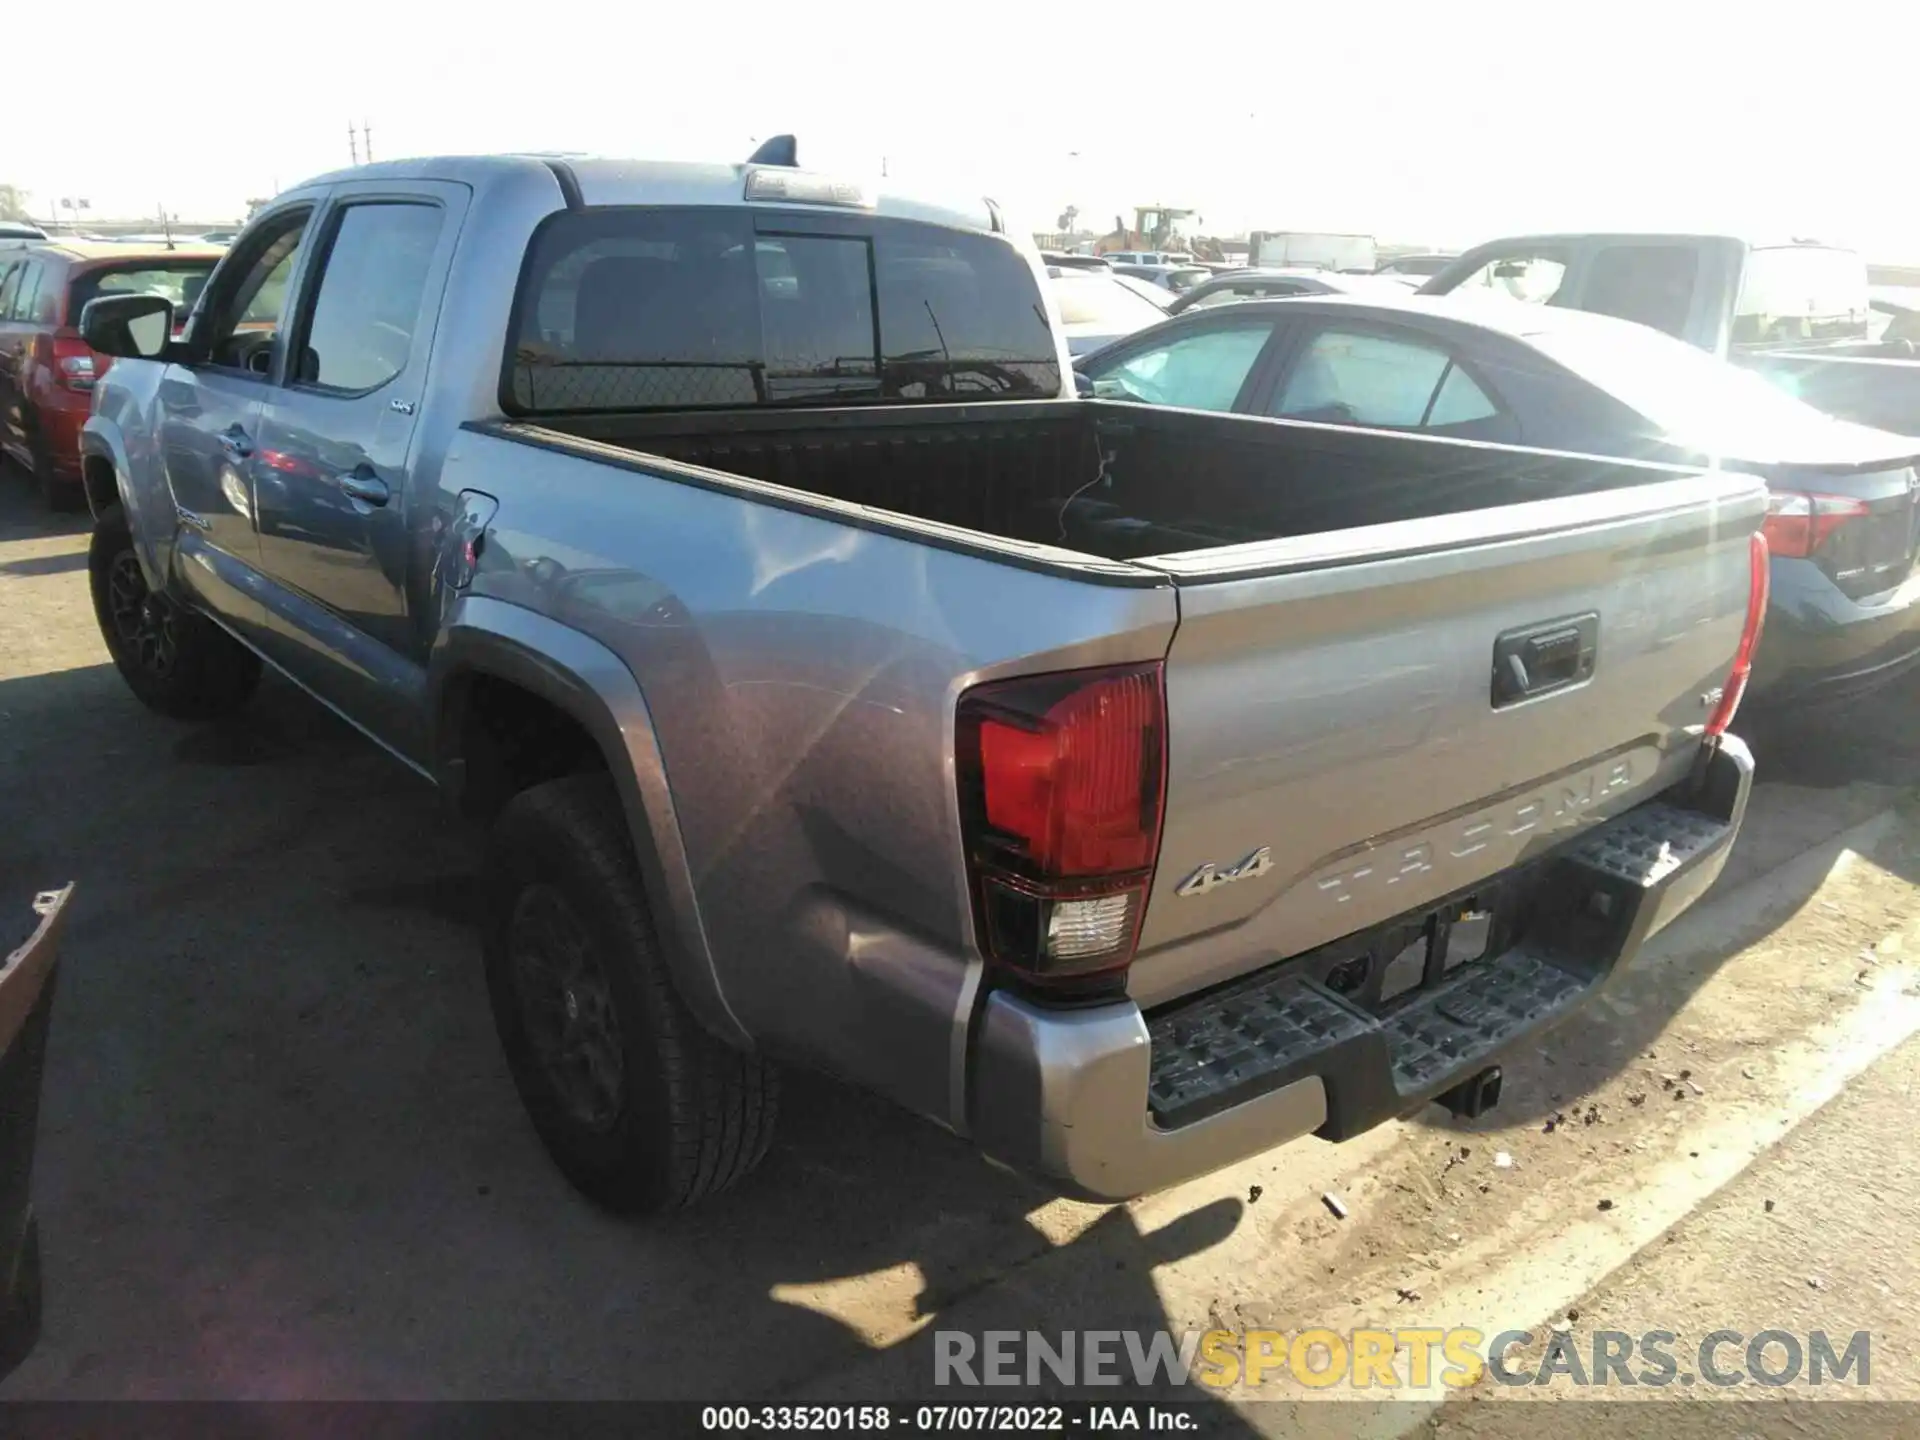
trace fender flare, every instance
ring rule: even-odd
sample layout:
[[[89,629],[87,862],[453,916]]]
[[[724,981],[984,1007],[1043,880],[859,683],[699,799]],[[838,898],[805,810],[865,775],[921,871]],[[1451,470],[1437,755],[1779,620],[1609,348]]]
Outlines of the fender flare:
[[[701,1024],[722,1041],[743,1049],[753,1049],[753,1039],[727,1002],[701,918],[695,886],[653,720],[637,681],[618,655],[596,639],[524,607],[483,596],[463,595],[454,603],[435,642],[428,666],[427,697],[434,775],[447,793],[458,793],[460,765],[444,718],[462,679],[482,674],[515,684],[543,698],[580,723],[606,756],[622,802],[655,926],[678,991]]]
[[[170,490],[163,486],[161,495],[143,510],[133,487],[131,461],[120,426],[96,414],[84,422],[80,442],[84,487],[90,512],[97,525],[109,512],[99,504],[93,486],[84,476],[89,463],[100,459],[112,467],[119,509],[124,516],[149,587],[156,592],[168,590],[172,542],[178,520]]]

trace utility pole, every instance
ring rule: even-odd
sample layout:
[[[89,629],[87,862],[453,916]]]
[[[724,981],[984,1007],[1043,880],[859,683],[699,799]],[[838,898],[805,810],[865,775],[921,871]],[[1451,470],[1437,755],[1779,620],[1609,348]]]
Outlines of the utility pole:
[[[358,144],[355,127],[349,121],[348,130],[351,160],[356,167],[360,162]]]
[[[371,146],[371,131],[370,122],[363,119],[361,132],[362,140],[362,145],[367,163],[372,163],[374,158]]]

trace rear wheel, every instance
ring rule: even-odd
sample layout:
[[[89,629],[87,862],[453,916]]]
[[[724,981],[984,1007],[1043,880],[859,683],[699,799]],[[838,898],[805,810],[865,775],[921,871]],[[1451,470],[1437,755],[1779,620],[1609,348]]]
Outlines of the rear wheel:
[[[149,588],[124,521],[112,519],[96,526],[89,551],[90,582],[97,621],[114,663],[133,692],[149,708],[175,719],[212,720],[236,710],[248,700],[261,675],[259,658],[210,621]]]
[[[489,859],[485,966],[495,1021],[517,1088],[547,1151],[575,1186],[598,1203],[623,1212],[658,1212],[684,1207],[732,1184],[759,1163],[771,1142],[777,1108],[777,1074],[760,1058],[727,1047],[702,1030],[674,989],[653,928],[620,802],[609,776],[599,772],[549,782],[524,791],[507,804],[494,829]]]

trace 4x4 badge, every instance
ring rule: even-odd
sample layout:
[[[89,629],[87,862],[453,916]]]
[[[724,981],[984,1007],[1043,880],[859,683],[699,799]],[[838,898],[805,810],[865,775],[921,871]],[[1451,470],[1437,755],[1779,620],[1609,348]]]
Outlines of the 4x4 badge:
[[[1175,894],[1180,897],[1206,894],[1221,886],[1237,881],[1257,878],[1266,874],[1273,868],[1270,848],[1263,846],[1250,854],[1236,864],[1222,868],[1210,862],[1200,867],[1177,887]]]

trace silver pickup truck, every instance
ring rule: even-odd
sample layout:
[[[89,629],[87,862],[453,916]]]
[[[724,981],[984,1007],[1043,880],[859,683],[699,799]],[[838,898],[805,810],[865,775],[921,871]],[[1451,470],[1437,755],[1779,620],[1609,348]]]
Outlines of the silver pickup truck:
[[[940,206],[775,163],[699,166],[513,156],[381,164],[315,179],[264,207],[211,278],[181,333],[160,297],[101,298],[82,326],[105,364],[84,438],[93,591],[106,644],[134,693],[163,715],[201,720],[243,705],[264,660],[492,826],[483,952],[498,1031],[534,1124],[559,1166],[602,1204],[641,1211],[686,1204],[747,1172],[769,1145],[779,1063],[824,1069],[893,1099],[1078,1196],[1132,1197],[1309,1133],[1339,1140],[1435,1099],[1472,1114],[1496,1098],[1501,1053],[1570,1013],[1648,936],[1712,883],[1736,834],[1751,781],[1748,751],[1727,733],[1764,609],[1763,487],[1747,476],[1077,399],[1037,253],[985,202]]]

